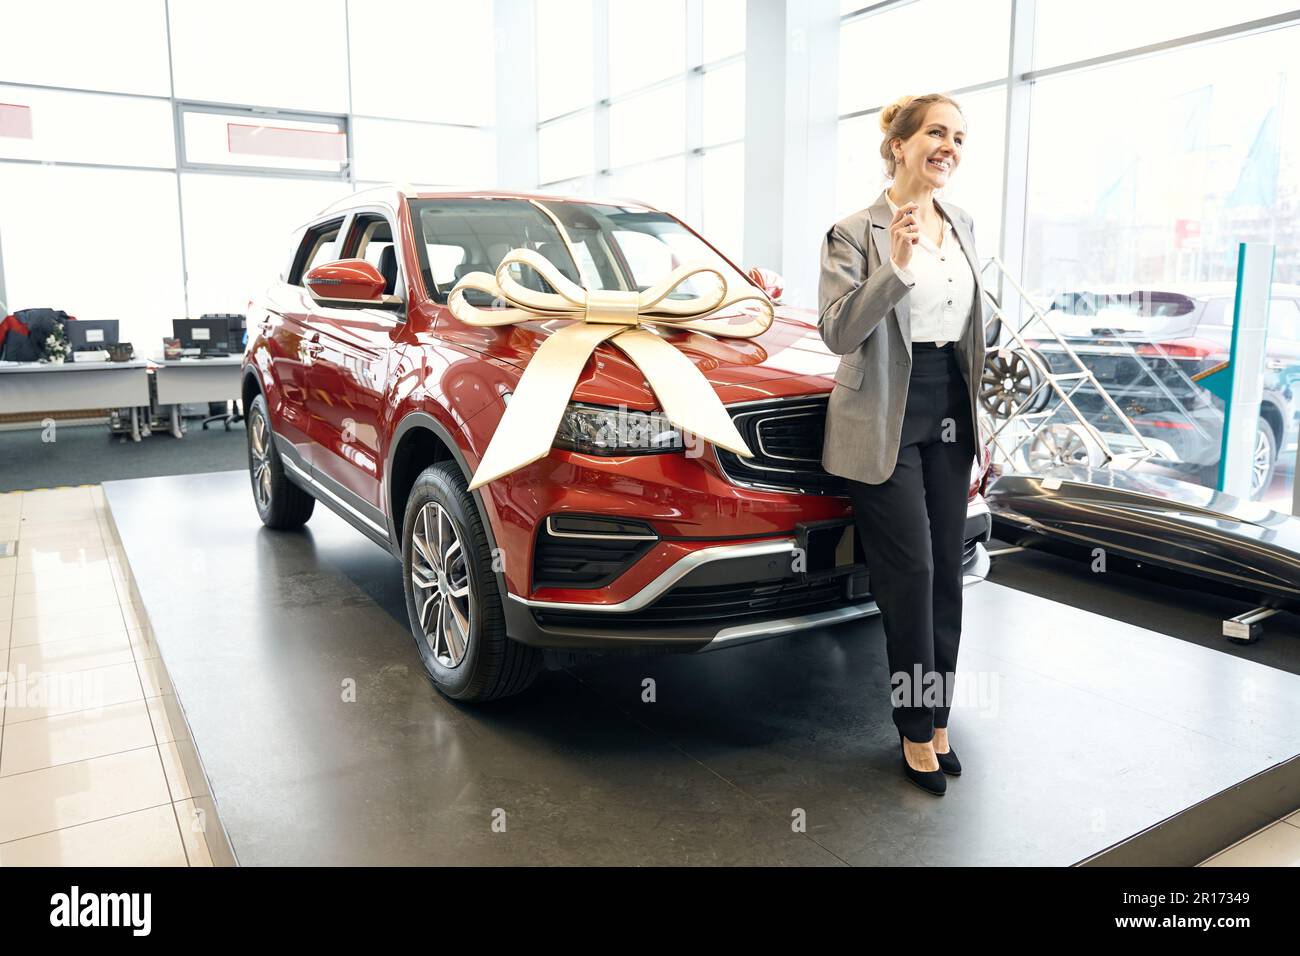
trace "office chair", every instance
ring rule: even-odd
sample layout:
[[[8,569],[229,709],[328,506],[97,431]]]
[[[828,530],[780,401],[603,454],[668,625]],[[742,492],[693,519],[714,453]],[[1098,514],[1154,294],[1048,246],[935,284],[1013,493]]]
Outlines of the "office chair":
[[[242,407],[242,403],[236,400],[225,402],[209,402],[209,409],[210,414],[202,420],[202,429],[206,431],[210,422],[220,421],[224,423],[225,430],[229,431],[233,422],[244,422],[244,411]]]

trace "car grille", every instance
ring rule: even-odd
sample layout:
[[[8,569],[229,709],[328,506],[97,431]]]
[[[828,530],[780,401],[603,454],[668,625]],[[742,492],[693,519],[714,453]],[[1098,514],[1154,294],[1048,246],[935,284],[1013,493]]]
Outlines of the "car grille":
[[[629,626],[661,627],[706,624],[754,616],[767,617],[802,614],[846,606],[864,600],[850,601],[846,594],[845,575],[815,581],[786,580],[693,587],[681,586],[674,588],[649,607],[637,611],[619,614],[533,610],[539,624],[558,627]]]
[[[647,607],[637,611],[617,614],[599,611],[549,610],[533,607],[534,618],[541,626],[608,630],[612,628],[675,628],[697,626],[712,627],[724,622],[791,617],[861,604],[873,599],[864,589],[869,580],[854,580],[851,598],[848,578],[866,574],[866,568],[860,565],[849,571],[809,579],[787,578],[763,581],[693,586],[678,585]],[[963,566],[969,567],[983,535],[965,541],[963,551]]]
[[[719,464],[727,478],[734,483],[761,489],[810,494],[847,495],[847,484],[842,478],[828,474],[821,464],[827,401],[824,397],[746,404],[727,408],[735,424],[754,456],[743,458],[725,449],[716,448]]]

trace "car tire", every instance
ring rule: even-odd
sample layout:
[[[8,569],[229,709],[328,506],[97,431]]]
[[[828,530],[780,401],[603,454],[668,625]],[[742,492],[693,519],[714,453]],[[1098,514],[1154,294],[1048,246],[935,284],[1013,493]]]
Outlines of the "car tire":
[[[1259,418],[1254,455],[1252,462],[1252,485],[1251,500],[1260,500],[1268,489],[1276,472],[1277,460],[1277,442],[1272,427],[1265,418]],[[1199,467],[1199,484],[1211,488],[1218,487],[1219,461]],[[1263,476],[1261,480],[1257,480],[1255,475],[1261,471]]]
[[[542,652],[507,637],[502,600],[492,566],[491,550],[478,510],[458,467],[452,462],[439,462],[427,468],[417,477],[406,504],[402,528],[402,556],[403,578],[410,628],[424,667],[437,690],[450,699],[467,703],[488,701],[519,694],[533,682],[543,665]]]
[[[260,518],[266,527],[278,530],[300,529],[309,520],[314,510],[315,500],[311,495],[296,485],[287,477],[275,442],[265,398],[259,394],[254,399],[247,415],[247,438],[250,480],[255,504]]]

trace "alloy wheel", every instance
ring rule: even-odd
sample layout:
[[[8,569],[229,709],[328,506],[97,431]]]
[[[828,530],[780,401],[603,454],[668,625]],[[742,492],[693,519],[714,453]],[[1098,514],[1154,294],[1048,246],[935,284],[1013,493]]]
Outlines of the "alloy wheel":
[[[250,451],[252,460],[253,486],[259,509],[265,510],[270,504],[272,493],[272,478],[270,464],[270,451],[269,432],[265,417],[259,413],[253,416],[250,432]]]
[[[1027,462],[1031,470],[1042,471],[1058,467],[1075,465],[1089,467],[1094,465],[1090,444],[1083,436],[1080,429],[1068,424],[1052,424],[1040,430],[1033,440],[1027,452]]]
[[[1266,490],[1264,486],[1269,477],[1272,468],[1273,460],[1272,447],[1269,438],[1264,431],[1265,426],[1261,425],[1257,430],[1256,441],[1252,459],[1252,496],[1257,498]]]
[[[416,517],[412,532],[411,581],[421,629],[425,640],[436,659],[445,667],[455,668],[464,658],[469,641],[474,607],[467,560],[462,538],[450,514],[439,503],[430,501],[424,504]]]

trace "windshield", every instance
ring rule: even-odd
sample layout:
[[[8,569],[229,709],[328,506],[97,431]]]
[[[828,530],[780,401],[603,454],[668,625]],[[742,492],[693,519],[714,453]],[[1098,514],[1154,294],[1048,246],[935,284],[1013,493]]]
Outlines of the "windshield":
[[[418,250],[427,290],[434,299],[443,304],[456,281],[471,271],[493,273],[507,252],[518,247],[538,251],[569,279],[588,288],[629,291],[647,289],[684,262],[704,261],[724,275],[730,289],[750,287],[750,282],[706,243],[669,215],[633,207],[587,203],[509,199],[441,199],[411,201],[412,216],[418,235]],[[707,294],[716,287],[708,276],[698,276],[684,282],[670,297],[678,299]],[[530,268],[514,266],[511,271],[520,284],[543,291],[554,291]],[[472,292],[466,297],[473,305],[490,305],[489,296]],[[572,254],[551,217],[561,222],[573,248]]]

